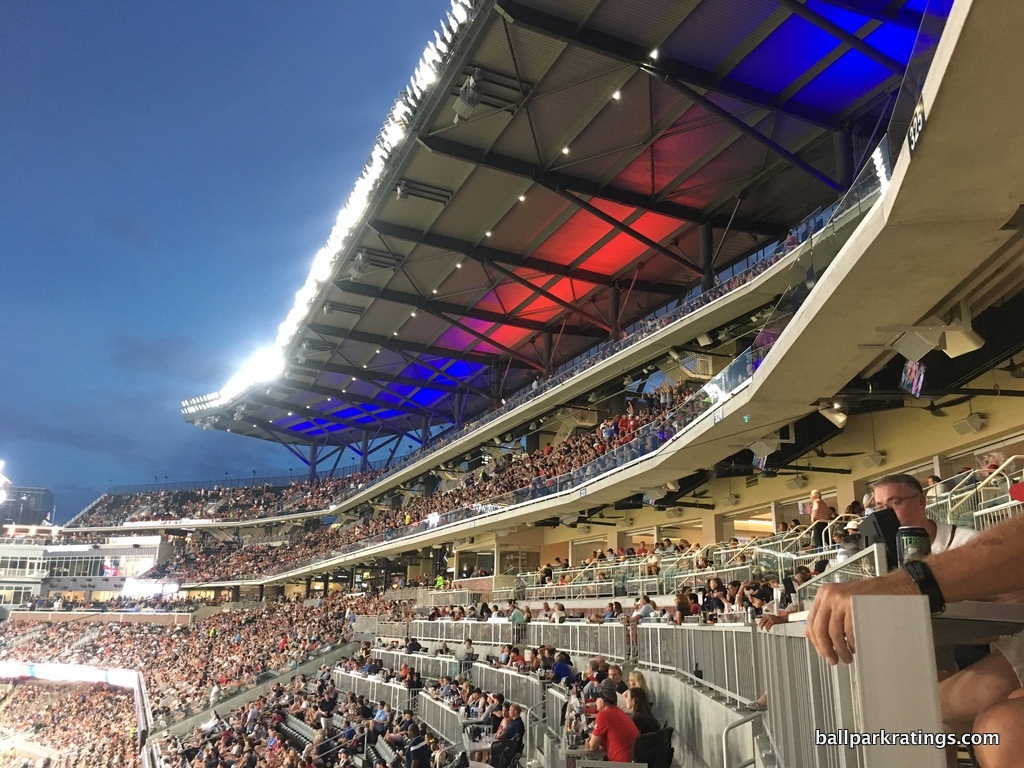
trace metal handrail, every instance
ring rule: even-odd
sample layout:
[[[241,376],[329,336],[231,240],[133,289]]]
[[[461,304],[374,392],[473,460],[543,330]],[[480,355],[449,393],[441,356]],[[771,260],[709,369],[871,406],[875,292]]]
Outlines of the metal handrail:
[[[948,491],[947,495],[951,495],[955,493],[963,486],[968,483],[968,481],[972,480],[977,472],[978,471],[973,469],[963,473],[963,477],[959,480],[955,486]]]
[[[729,755],[729,736],[732,731],[741,726],[761,718],[761,712],[755,712],[727,725],[723,731],[722,738],[723,768],[744,768],[755,764],[756,759],[750,759],[735,766],[730,766]]]
[[[981,490],[993,483],[993,480],[998,477],[1003,477],[1009,482],[1011,479],[1005,470],[1012,463],[1019,459],[1024,459],[1023,455],[1014,455],[1004,461],[1000,466],[995,469],[980,483],[976,485],[973,491],[962,498],[949,510],[949,516],[951,520],[957,515],[953,514],[970,499],[980,494]]]

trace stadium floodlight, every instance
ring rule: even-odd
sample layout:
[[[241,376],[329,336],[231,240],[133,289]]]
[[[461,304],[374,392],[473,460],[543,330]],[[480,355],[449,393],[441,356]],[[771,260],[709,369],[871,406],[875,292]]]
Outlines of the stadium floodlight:
[[[468,76],[460,89],[459,95],[454,103],[452,108],[455,113],[454,124],[458,124],[459,120],[468,120],[479,103],[481,96],[479,86],[481,78],[480,70],[476,69],[473,73]]]
[[[362,225],[372,202],[380,192],[379,184],[395,151],[407,139],[407,128],[437,82],[441,71],[458,45],[460,37],[475,15],[471,0],[452,0],[450,11],[442,25],[443,29],[428,42],[407,87],[395,102],[371,151],[370,156],[341,210],[323,247],[315,254],[305,282],[297,292],[291,309],[280,325],[274,344],[257,351],[220,391],[204,399],[203,403],[187,406],[189,412],[225,406],[252,387],[275,379],[283,374],[286,354],[295,337],[305,326],[305,320],[324,288],[329,285],[336,269],[355,241],[355,233]]]

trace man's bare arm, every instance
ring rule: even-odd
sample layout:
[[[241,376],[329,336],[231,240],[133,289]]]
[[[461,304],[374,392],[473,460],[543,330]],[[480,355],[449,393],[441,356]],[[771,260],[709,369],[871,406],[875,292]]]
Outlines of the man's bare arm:
[[[1005,593],[1008,586],[1016,586],[1024,581],[1024,516],[998,525],[963,546],[926,559],[947,603],[971,599],[986,599]],[[815,596],[807,622],[805,633],[820,655],[835,664],[840,660],[849,663],[854,652],[851,607],[851,597],[862,594],[907,595],[919,594],[917,587],[905,571],[899,570],[882,577],[849,583],[824,585]]]

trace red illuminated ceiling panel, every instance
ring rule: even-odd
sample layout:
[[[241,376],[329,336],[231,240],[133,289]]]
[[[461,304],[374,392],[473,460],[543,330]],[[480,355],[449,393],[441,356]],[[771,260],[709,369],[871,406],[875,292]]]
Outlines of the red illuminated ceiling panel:
[[[534,255],[561,264],[570,264],[599,240],[610,232],[612,228],[602,220],[587,211],[580,210],[561,226],[557,231],[535,250]],[[619,221],[623,221],[635,212],[634,208],[593,197],[588,203]]]
[[[590,214],[581,210],[569,218],[563,225],[535,250],[533,255],[563,265],[572,263],[598,240],[610,231],[611,227]]]
[[[650,249],[636,238],[628,234],[623,233],[618,235],[587,259],[582,266],[588,270],[610,275],[618,273]],[[659,243],[685,224],[681,221],[655,213],[647,213],[628,226],[651,240]]]

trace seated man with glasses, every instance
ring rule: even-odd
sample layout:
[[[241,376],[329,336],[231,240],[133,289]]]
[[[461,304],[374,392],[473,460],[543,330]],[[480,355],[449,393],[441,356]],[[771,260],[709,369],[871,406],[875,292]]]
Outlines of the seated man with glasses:
[[[882,477],[874,483],[873,508],[877,510],[888,508],[893,509],[901,526],[910,526],[923,528],[928,532],[931,542],[931,554],[936,554],[962,546],[979,535],[975,530],[942,522],[931,521],[925,514],[927,498],[921,483],[910,474],[893,474]],[[767,630],[776,624],[788,622],[788,611],[783,610],[776,614],[763,616],[759,622],[761,628]]]
[[[874,485],[874,508],[879,509],[890,508],[894,510],[901,526],[911,526],[924,528],[928,533],[931,540],[931,554],[937,554],[963,545],[978,535],[975,530],[942,522],[931,521],[925,514],[927,498],[920,482],[909,474],[892,474],[879,479]]]

